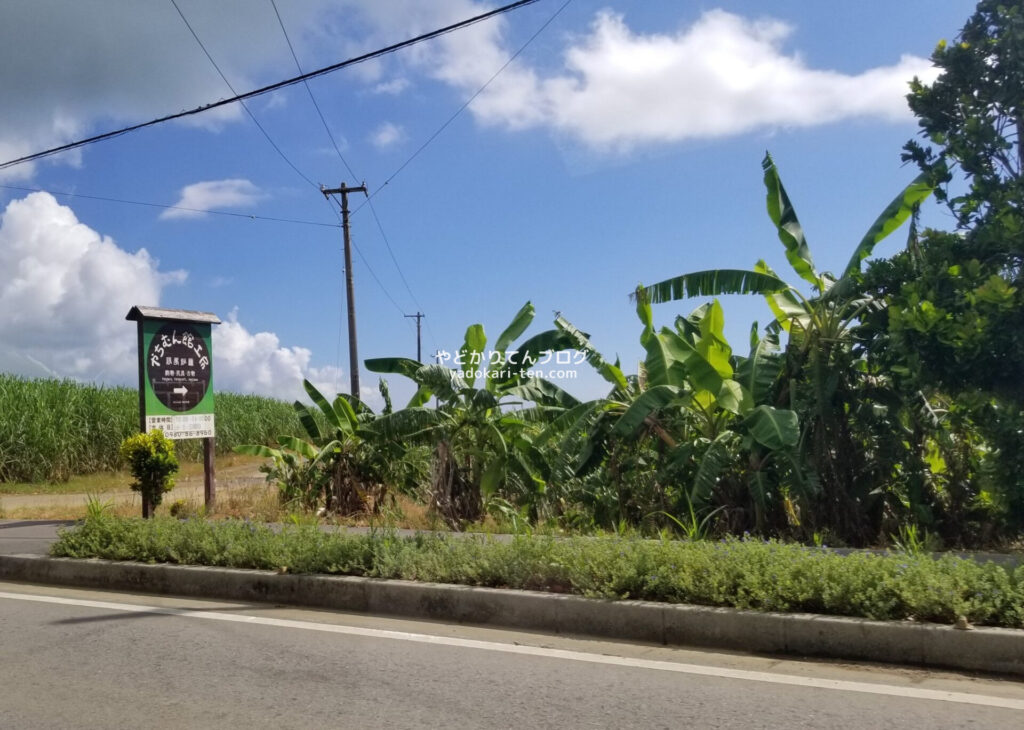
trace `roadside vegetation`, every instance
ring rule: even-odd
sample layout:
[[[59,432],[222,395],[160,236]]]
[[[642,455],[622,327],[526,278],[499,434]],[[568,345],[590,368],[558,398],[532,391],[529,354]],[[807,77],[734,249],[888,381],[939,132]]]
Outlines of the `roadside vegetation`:
[[[75,476],[118,470],[124,466],[119,451],[122,441],[138,431],[138,398],[137,389],[88,385],[69,380],[30,380],[0,373],[0,490],[8,483],[64,482]],[[228,455],[237,444],[270,441],[279,434],[302,433],[295,411],[287,403],[257,396],[217,393],[217,451]],[[178,456],[184,461],[201,461],[200,441],[183,441],[178,444]]]
[[[912,535],[930,545],[969,548],[1012,545],[1024,535],[1024,249],[1024,108],[1024,19],[1016,6],[983,0],[954,43],[940,43],[932,57],[941,74],[933,84],[912,83],[908,101],[920,120],[921,136],[905,146],[902,158],[918,170],[848,248],[848,263],[838,272],[821,271],[774,159],[764,156],[767,233],[782,245],[788,268],[776,273],[761,259],[748,267],[686,272],[631,292],[644,359],[635,373],[596,351],[583,327],[557,315],[550,328],[527,336],[536,312],[528,301],[493,340],[479,323],[470,325],[456,358],[438,365],[401,358],[375,358],[364,363],[371,371],[412,380],[417,392],[404,408],[393,408],[381,380],[386,407],[378,414],[347,393],[331,400],[306,383],[312,406],[296,405],[307,434],[282,438],[274,449],[255,443],[241,450],[273,459],[269,472],[289,501],[342,514],[376,511],[396,491],[418,497],[455,530],[491,515],[520,526],[551,525],[581,531],[636,529],[651,535],[667,529],[688,537],[748,534],[803,542],[857,546],[891,544]],[[606,395],[584,402],[530,372],[544,353],[578,353],[607,383]],[[740,294],[764,298],[765,319],[751,324],[746,343],[727,342],[720,296]],[[955,231],[920,230],[918,211],[934,194],[956,220]],[[901,228],[906,232],[906,249],[889,259],[871,259],[877,245]]]
[[[65,531],[52,549],[53,556],[206,565],[297,573],[324,573],[574,593],[591,597],[684,603],[768,611],[812,612],[886,620],[910,620],[949,623],[965,619],[972,623],[1017,628],[1024,627],[1024,566],[1015,570],[948,557],[937,560],[917,553],[841,556],[827,551],[749,539],[705,541],[528,537],[518,536],[507,542],[480,537],[431,534],[404,539],[385,529],[363,535],[329,533],[298,520],[278,531],[261,524],[238,520],[119,519],[96,510],[75,530]]]
[[[597,351],[584,327],[560,316],[534,334],[535,307],[526,301],[494,338],[479,323],[469,324],[460,350],[438,365],[397,357],[367,359],[369,371],[412,381],[416,393],[404,406],[392,404],[387,380],[378,382],[385,407],[376,412],[350,393],[328,397],[306,382],[308,401],[289,408],[267,401],[218,395],[218,447],[268,459],[264,470],[288,510],[373,519],[393,511],[398,498],[423,505],[439,524],[458,531],[491,519],[515,532],[628,533],[714,539],[744,534],[811,545],[869,546],[907,544],[951,548],[1012,547],[1024,538],[1024,179],[1024,18],[1017,6],[982,0],[957,39],[939,44],[932,57],[941,74],[931,86],[914,80],[908,98],[922,131],[904,147],[903,158],[913,166],[906,186],[880,196],[890,201],[848,246],[848,263],[837,273],[817,268],[810,239],[832,231],[805,232],[773,157],[762,160],[766,207],[765,247],[781,245],[788,268],[777,272],[760,259],[747,267],[686,272],[623,292],[624,317],[633,309],[643,359],[635,372]],[[119,444],[135,427],[133,391],[72,388],[55,382],[41,389],[7,377],[0,382],[0,479],[65,478],[75,471],[111,467]],[[534,372],[553,353],[570,353],[607,383],[602,397],[582,401]],[[761,297],[765,313],[742,343],[727,341],[721,295]],[[918,211],[934,197],[952,213],[955,231],[921,230]],[[877,245],[899,230],[906,248],[889,259],[872,259]],[[97,403],[123,400],[117,415]]]

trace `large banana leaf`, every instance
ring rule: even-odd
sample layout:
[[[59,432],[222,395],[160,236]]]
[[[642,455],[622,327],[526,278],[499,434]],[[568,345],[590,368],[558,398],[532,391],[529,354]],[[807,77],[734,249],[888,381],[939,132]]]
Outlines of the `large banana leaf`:
[[[258,444],[243,444],[235,446],[232,450],[236,453],[246,455],[257,456],[265,458],[280,458],[282,454],[280,450],[270,448],[264,445]]]
[[[619,436],[630,436],[637,430],[647,417],[665,407],[679,396],[680,388],[668,385],[659,385],[650,388],[633,401],[620,417],[612,430],[613,434]]]
[[[653,324],[653,313],[650,298],[642,285],[639,285],[632,296],[636,302],[636,312],[644,327],[640,337],[641,344],[646,347],[649,339],[656,333]]]
[[[483,496],[488,497],[495,493],[501,485],[505,478],[507,455],[501,455],[493,458],[483,472],[480,481],[480,491]]]
[[[535,368],[545,352],[554,352],[572,349],[573,344],[569,337],[558,329],[544,331],[527,339],[514,350],[514,354],[508,356],[507,363],[499,377],[494,378],[497,384],[503,384],[519,379],[519,370],[529,370]]]
[[[729,294],[768,294],[785,290],[789,288],[788,284],[775,276],[755,271],[743,269],[716,269],[695,272],[671,278],[643,288],[651,303],[659,303],[701,296],[717,296]],[[632,298],[638,295],[635,291]]]
[[[683,386],[686,379],[687,373],[685,364],[690,355],[678,342],[682,339],[677,336],[668,336],[664,332],[651,334],[645,344],[646,356],[643,364],[646,375],[646,388],[661,385]]]
[[[736,441],[736,433],[727,430],[719,434],[709,445],[702,458],[689,495],[690,504],[697,506],[707,504],[723,472],[736,459],[732,449]]]
[[[494,349],[499,352],[504,353],[510,344],[523,334],[533,320],[535,315],[535,308],[529,300],[516,314],[511,322],[499,336],[494,345]]]
[[[336,428],[342,428],[341,420],[326,398],[310,381],[304,378],[303,385],[305,390],[313,401],[323,413],[328,423]]]
[[[752,437],[759,443],[769,449],[775,450],[793,446],[797,444],[800,434],[798,418],[794,411],[782,409],[777,409],[767,405],[759,405],[750,412],[743,422]]]
[[[840,279],[858,274],[863,260],[870,255],[876,245],[898,228],[910,217],[917,206],[931,195],[933,188],[929,183],[927,173],[922,173],[896,196],[874,222],[856,248]]]
[[[660,334],[660,338],[664,338],[672,347],[672,351],[682,363],[686,374],[686,378],[693,386],[695,390],[705,390],[714,395],[720,392],[724,379],[722,375],[699,351],[696,346],[687,341],[675,332],[667,328],[663,328]]]
[[[540,378],[528,378],[522,384],[501,390],[502,397],[506,395],[531,401],[547,406],[555,406],[565,408],[572,408],[580,403],[577,399],[550,381]]]
[[[380,416],[372,423],[366,426],[365,430],[388,440],[412,440],[430,435],[437,429],[451,425],[453,421],[449,415],[438,409],[418,407],[412,407]]]
[[[318,452],[316,448],[308,442],[293,436],[279,436],[278,441],[281,446],[295,452],[308,459],[312,460],[317,458]]]
[[[721,387],[716,396],[717,406],[731,413],[738,415],[742,413],[744,409],[750,406],[751,400],[748,394],[737,381],[730,379],[724,379]]]
[[[592,365],[604,379],[612,384],[623,393],[629,393],[630,386],[620,368],[605,361],[592,345],[587,334],[579,330],[567,320],[560,315],[555,318],[555,326],[568,337],[571,343],[571,347],[583,353],[588,363]]]
[[[731,363],[732,350],[724,336],[724,314],[720,302],[715,299],[700,322],[700,337],[696,344],[699,353],[723,378],[727,379],[733,377],[733,369]]]
[[[415,380],[415,374],[424,364],[411,358],[392,357],[386,358],[373,358],[364,360],[364,365],[369,371],[379,373],[390,373],[399,374]]]
[[[763,404],[767,402],[771,394],[772,388],[782,369],[782,359],[778,354],[779,343],[777,334],[768,332],[765,336],[754,343],[749,356],[741,360],[736,370],[736,378],[750,394],[754,404]]]
[[[506,360],[506,352],[509,346],[514,341],[525,331],[533,320],[535,315],[535,309],[531,302],[527,301],[525,305],[517,312],[512,321],[499,336],[494,346],[494,352],[497,356],[487,363],[487,378],[485,384],[486,389],[493,392],[501,381],[496,377],[496,373],[504,368]]]
[[[589,418],[591,414],[606,409],[609,405],[607,401],[601,400],[595,400],[582,403],[559,415],[538,435],[533,440],[534,447],[539,448],[554,438],[575,430]]]
[[[341,425],[341,430],[346,433],[353,433],[359,427],[359,420],[354,409],[349,400],[340,395],[335,400],[333,406],[335,413],[339,414],[339,421]]]
[[[417,408],[426,404],[432,396],[434,394],[429,387],[421,385],[412,396],[406,407],[407,408]]]
[[[484,369],[483,356],[487,341],[483,326],[479,324],[473,324],[468,327],[466,332],[463,346],[459,353],[459,361],[463,376],[468,386],[472,387],[476,379],[476,371]],[[470,377],[465,377],[468,373]]]
[[[437,396],[442,401],[451,402],[457,399],[463,390],[467,389],[467,384],[456,371],[443,366],[430,364],[431,365],[420,365],[414,376],[414,380]]]
[[[764,171],[764,182],[767,193],[767,209],[770,218],[777,228],[779,238],[785,247],[787,259],[796,273],[821,293],[823,286],[821,279],[814,266],[811,254],[798,219],[778,174],[775,163],[767,152],[762,164]]]
[[[299,401],[293,401],[293,407],[301,423],[309,438],[314,441],[319,441],[323,436],[318,424],[307,406]]]
[[[797,294],[794,288],[790,287],[778,292],[765,294],[765,298],[777,321],[785,331],[789,332],[794,322],[798,323],[801,329],[807,330],[810,319],[810,313],[806,304]],[[758,260],[754,270],[768,275],[775,276],[775,272],[762,260]]]

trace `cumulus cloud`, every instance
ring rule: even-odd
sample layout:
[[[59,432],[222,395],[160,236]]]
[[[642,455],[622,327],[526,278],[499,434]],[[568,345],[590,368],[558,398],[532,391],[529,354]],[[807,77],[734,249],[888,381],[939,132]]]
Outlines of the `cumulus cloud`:
[[[175,219],[204,217],[206,211],[228,208],[247,207],[257,202],[265,197],[262,191],[250,181],[245,179],[226,179],[222,180],[198,182],[184,187],[174,208],[165,209],[159,217],[163,219]]]
[[[426,77],[453,87],[464,99],[491,81],[469,109],[480,123],[508,130],[544,128],[594,148],[628,149],[634,146],[743,134],[754,130],[814,126],[853,118],[908,119],[904,97],[910,77],[934,78],[935,71],[927,60],[909,55],[855,74],[811,66],[786,44],[792,27],[774,18],[756,20],[720,10],[709,10],[688,26],[660,33],[634,32],[623,14],[597,12],[589,29],[567,41],[559,62],[534,67],[521,57],[490,81],[515,50],[508,31],[514,15],[493,19],[344,72],[374,94],[397,94]],[[0,129],[0,160],[6,160],[128,121],[136,121],[224,98],[230,93],[195,43],[170,4],[110,0],[103,3],[66,3],[55,13],[49,3],[8,3],[0,31],[6,62],[0,66],[0,86],[5,92],[4,123]],[[481,13],[488,5],[477,0],[296,0],[280,7],[306,68],[333,62]],[[247,0],[227,0],[215,3],[187,2],[182,8],[236,89],[247,89],[276,78],[292,63],[269,5],[255,10]],[[191,123],[216,129],[241,116],[237,104],[191,118]],[[32,176],[32,164],[0,171],[0,179]],[[81,156],[72,153],[52,160],[55,164],[77,164]],[[265,103],[282,103],[279,94]]]
[[[370,136],[370,140],[378,149],[384,149],[402,141],[405,139],[405,133],[402,127],[390,122],[384,122],[376,128]]]
[[[784,48],[792,26],[775,19],[754,20],[721,10],[708,10],[692,24],[675,32],[644,34],[632,31],[623,15],[607,11],[597,13],[588,32],[574,39],[564,50],[562,68],[545,73],[518,59],[507,67],[469,107],[480,123],[512,130],[544,127],[595,148],[628,149],[637,145],[731,136],[762,129],[808,127],[861,117],[891,121],[911,118],[905,100],[908,82],[916,75],[928,81],[937,73],[928,60],[906,54],[887,65],[852,74],[810,67],[797,53]],[[515,50],[506,42],[507,24],[504,19],[477,25],[412,50],[404,59],[423,74],[450,85],[468,95],[480,89]],[[468,0],[448,0],[428,4],[394,0],[361,8],[370,24],[402,24],[406,33],[416,33],[479,11],[483,7]]]
[[[10,202],[0,220],[0,343],[5,368],[28,374],[56,374],[90,379],[105,376],[122,377],[130,374],[136,363],[134,332],[123,318],[134,304],[157,304],[163,286],[184,281],[185,271],[160,272],[157,261],[143,249],[130,254],[111,240],[78,221],[73,211],[46,193],[34,193],[23,199]]]
[[[783,45],[792,27],[777,20],[751,20],[720,10],[705,12],[693,25],[674,34],[639,34],[632,31],[621,14],[599,12],[588,34],[564,51],[564,72],[544,78],[529,68],[517,67],[502,77],[470,106],[480,122],[515,129],[546,125],[592,146],[626,148],[638,144],[730,136],[766,128],[815,126],[853,118],[871,118],[892,121],[911,117],[904,98],[910,78],[934,79],[935,71],[928,60],[906,55],[893,64],[853,74],[809,67],[797,54],[785,52]],[[485,78],[480,65],[460,65],[440,69],[440,77],[468,90]]]
[[[340,370],[333,367],[315,368],[310,366],[312,355],[311,350],[301,347],[283,347],[277,335],[271,332],[252,333],[240,323],[235,309],[226,317],[222,324],[215,327],[213,337],[217,387],[234,391],[272,396],[288,400],[305,399],[305,392],[302,386],[303,378],[308,379],[324,393],[332,393],[341,374]]]
[[[9,203],[0,221],[0,370],[36,377],[44,376],[131,383],[137,372],[137,344],[134,326],[123,318],[133,305],[159,305],[164,287],[185,281],[184,271],[161,271],[158,262],[143,248],[133,254],[78,220],[71,208],[59,204],[50,194],[39,192]],[[213,332],[216,388],[292,399],[303,398],[302,380],[307,377],[325,392],[332,392],[342,373],[335,367],[311,367],[312,353],[306,348],[284,346],[273,332],[251,332],[242,325],[235,310]]]

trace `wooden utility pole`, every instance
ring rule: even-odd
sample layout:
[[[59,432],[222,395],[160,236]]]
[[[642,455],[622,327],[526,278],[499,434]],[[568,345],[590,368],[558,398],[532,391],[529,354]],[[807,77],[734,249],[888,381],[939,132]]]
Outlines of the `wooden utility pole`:
[[[421,320],[425,315],[419,312],[413,315],[402,315],[407,318],[416,318],[417,349],[417,361],[422,363],[421,352]]]
[[[350,394],[356,398],[360,398],[359,375],[359,362],[358,358],[352,263],[349,221],[348,194],[355,192],[367,193],[367,189],[364,185],[357,187],[347,187],[343,181],[339,188],[327,189],[322,186],[321,191],[325,198],[329,198],[333,194],[339,194],[341,198],[341,203],[344,245],[345,277],[347,299],[350,372]]]

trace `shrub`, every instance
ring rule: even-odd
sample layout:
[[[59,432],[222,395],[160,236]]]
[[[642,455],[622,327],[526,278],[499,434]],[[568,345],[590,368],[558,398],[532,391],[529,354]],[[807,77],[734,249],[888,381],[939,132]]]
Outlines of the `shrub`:
[[[134,479],[130,487],[141,494],[144,506],[144,516],[148,516],[149,511],[160,504],[164,493],[170,490],[173,485],[172,474],[178,470],[178,464],[174,451],[174,443],[163,435],[161,430],[157,429],[148,433],[130,436],[123,441],[120,448],[120,455],[128,463]]]

